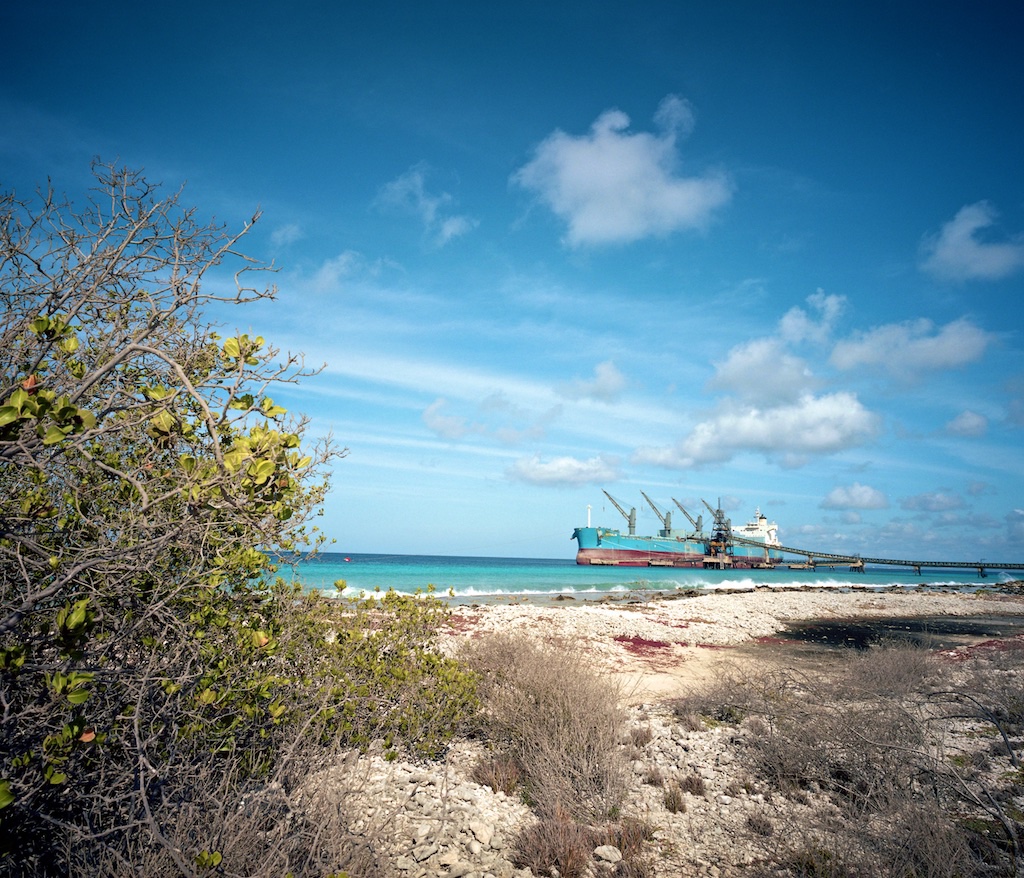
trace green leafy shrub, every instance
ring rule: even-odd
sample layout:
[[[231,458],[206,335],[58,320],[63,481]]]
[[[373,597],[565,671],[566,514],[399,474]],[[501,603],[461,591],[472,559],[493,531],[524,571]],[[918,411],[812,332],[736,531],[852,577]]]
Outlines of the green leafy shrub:
[[[79,211],[45,191],[32,203],[0,195],[0,704],[0,870],[23,875],[167,874],[238,870],[276,861],[258,846],[288,812],[288,786],[343,746],[363,747],[380,738],[387,749],[437,754],[475,702],[472,677],[432,647],[443,612],[438,602],[386,595],[378,602],[328,602],[275,579],[277,560],[320,544],[311,522],[326,495],[328,466],[346,453],[326,443],[308,445],[306,419],[291,417],[267,392],[316,374],[253,334],[220,335],[207,323],[203,309],[273,297],[247,283],[259,266],[236,255],[240,235],[199,223],[174,195],[164,199],[136,172],[97,166],[94,196]],[[233,291],[205,293],[203,279],[232,260],[238,270]],[[236,819],[242,802],[264,802],[248,831]],[[335,867],[319,862],[317,875]]]

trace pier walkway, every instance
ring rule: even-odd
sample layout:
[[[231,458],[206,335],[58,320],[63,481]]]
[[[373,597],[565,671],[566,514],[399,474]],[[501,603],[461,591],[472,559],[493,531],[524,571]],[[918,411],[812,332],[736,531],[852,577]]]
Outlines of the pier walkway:
[[[805,549],[782,546],[770,546],[771,550],[807,558],[804,566],[811,568],[819,566],[848,566],[853,570],[863,570],[867,564],[905,567],[913,569],[919,575],[923,568],[938,568],[968,570],[977,570],[979,577],[985,578],[987,570],[1024,570],[1024,563],[1001,563],[987,561],[983,559],[975,561],[941,561],[889,559],[821,552]],[[732,536],[730,542],[761,548],[765,548],[765,543]]]

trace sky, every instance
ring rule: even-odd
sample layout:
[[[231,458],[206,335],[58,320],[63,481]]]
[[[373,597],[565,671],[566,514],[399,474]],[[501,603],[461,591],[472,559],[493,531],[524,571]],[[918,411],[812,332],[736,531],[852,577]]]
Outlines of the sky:
[[[92,157],[132,167],[234,230],[262,210],[241,249],[276,268],[276,302],[215,316],[325,367],[318,376],[274,399],[311,417],[311,432],[345,446],[319,526],[341,552],[573,558],[575,526],[626,524],[602,491],[637,509],[639,532],[661,527],[642,490],[665,512],[678,500],[693,514],[719,501],[735,523],[763,510],[785,545],[887,558],[1024,562],[1024,12],[1017,2],[546,2],[245,2],[151,4],[52,2],[4,4],[0,16],[6,56],[0,74],[0,189],[26,195],[47,179],[74,199],[89,186]]]

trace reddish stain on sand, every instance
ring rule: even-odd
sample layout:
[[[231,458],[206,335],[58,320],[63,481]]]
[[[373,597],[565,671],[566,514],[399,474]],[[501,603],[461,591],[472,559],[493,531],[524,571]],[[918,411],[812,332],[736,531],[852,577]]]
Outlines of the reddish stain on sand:
[[[649,640],[637,636],[631,637],[621,635],[615,637],[614,640],[623,645],[627,652],[639,656],[649,656],[656,655],[661,650],[670,648],[672,644],[663,641]]]

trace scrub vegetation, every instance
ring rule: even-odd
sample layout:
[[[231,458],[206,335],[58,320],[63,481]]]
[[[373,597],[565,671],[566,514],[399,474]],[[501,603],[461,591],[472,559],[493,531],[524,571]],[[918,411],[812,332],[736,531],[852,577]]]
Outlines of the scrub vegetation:
[[[274,298],[260,266],[238,254],[239,234],[199,221],[177,194],[165,195],[135,172],[97,164],[91,199],[76,207],[44,189],[29,199],[0,195],[0,870],[12,875],[325,874],[355,856],[339,833],[324,847],[313,844],[288,805],[290,791],[342,749],[380,741],[387,753],[437,754],[475,708],[474,678],[433,648],[433,638],[445,613],[437,600],[324,601],[276,578],[277,565],[320,542],[312,522],[325,495],[328,466],[346,452],[308,435],[308,424],[275,402],[271,393],[315,374],[297,356],[283,356],[258,335],[217,331],[204,310]]]
[[[762,814],[747,829],[764,837],[757,874],[809,876],[917,876],[929,878],[980,875],[1019,875],[1024,873],[1021,846],[1024,794],[1018,754],[1024,742],[1024,695],[1018,651],[983,650],[965,661],[943,660],[918,647],[889,644],[841,654],[841,658],[815,667],[777,665],[752,673],[721,673],[715,681],[687,693],[674,704],[677,714],[691,722],[695,716],[710,727],[725,723],[735,728],[744,765],[757,789],[805,808],[798,825],[790,821],[776,827]]]

